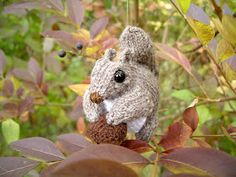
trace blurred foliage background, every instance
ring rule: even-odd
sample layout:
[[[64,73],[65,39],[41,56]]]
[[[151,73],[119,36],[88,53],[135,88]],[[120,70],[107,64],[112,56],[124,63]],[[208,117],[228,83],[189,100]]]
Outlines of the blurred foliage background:
[[[13,155],[7,144],[20,138],[40,136],[55,140],[57,135],[67,132],[78,132],[79,120],[83,115],[81,107],[81,94],[79,97],[67,87],[72,84],[81,84],[81,91],[89,81],[89,74],[94,63],[108,47],[116,47],[119,34],[128,23],[139,26],[149,33],[157,47],[157,57],[159,62],[161,98],[159,109],[159,126],[157,130],[157,139],[166,131],[169,125],[180,118],[184,109],[197,98],[198,99],[197,108],[200,120],[200,124],[194,134],[195,136],[203,139],[214,148],[220,149],[236,157],[236,144],[234,139],[228,135],[236,130],[236,110],[235,41],[228,41],[229,38],[235,39],[235,29],[230,37],[220,31],[219,22],[223,24],[222,30],[230,29],[235,23],[236,1],[221,1],[193,0],[192,2],[203,9],[211,20],[209,24],[214,30],[215,43],[213,47],[217,54],[213,61],[209,55],[209,49],[201,44],[205,42],[213,44],[211,40],[202,40],[201,36],[194,35],[204,28],[197,26],[191,28],[169,0],[132,0],[128,1],[120,0],[90,0],[82,1],[78,4],[83,6],[84,15],[74,16],[78,9],[71,7],[72,1],[61,1],[68,5],[62,7],[58,1],[39,1],[25,2],[18,0],[0,0],[0,41],[1,57],[5,59],[6,67],[1,69],[0,119],[1,123],[0,130],[0,156]],[[187,59],[191,67],[191,71],[186,70],[187,65],[180,62],[174,62],[177,56]],[[224,14],[231,14],[230,20],[226,20],[223,25]],[[179,51],[172,56],[168,55],[172,49]],[[172,60],[163,60],[163,56],[168,58]],[[0,66],[4,65],[2,58]]]

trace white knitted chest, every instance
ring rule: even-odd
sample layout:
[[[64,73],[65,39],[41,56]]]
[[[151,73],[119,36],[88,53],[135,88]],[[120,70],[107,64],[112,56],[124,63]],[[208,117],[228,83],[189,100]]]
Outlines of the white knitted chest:
[[[145,123],[147,118],[145,117],[142,117],[126,122],[127,123],[128,131],[135,133],[139,132]],[[103,102],[105,106],[106,111],[109,112],[111,109],[114,103],[114,100],[104,100]]]

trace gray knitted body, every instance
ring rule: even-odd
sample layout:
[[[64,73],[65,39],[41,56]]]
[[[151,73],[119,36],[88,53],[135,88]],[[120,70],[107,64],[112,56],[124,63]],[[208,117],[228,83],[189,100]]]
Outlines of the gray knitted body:
[[[100,116],[106,114],[106,119],[108,124],[117,125],[123,122],[127,124],[129,130],[135,132],[137,139],[148,141],[157,126],[157,110],[159,99],[158,76],[158,72],[156,68],[152,43],[148,35],[140,28],[128,26],[123,32],[120,37],[120,55],[118,61],[111,61],[116,55],[116,51],[113,49],[108,49],[102,58],[97,61],[93,69],[91,76],[91,83],[88,89],[85,93],[83,103],[83,107],[88,121],[93,122],[97,121]],[[118,70],[122,72],[123,75],[117,77],[125,77],[125,79],[116,80],[114,75]],[[91,96],[95,94],[99,98],[98,101]]]

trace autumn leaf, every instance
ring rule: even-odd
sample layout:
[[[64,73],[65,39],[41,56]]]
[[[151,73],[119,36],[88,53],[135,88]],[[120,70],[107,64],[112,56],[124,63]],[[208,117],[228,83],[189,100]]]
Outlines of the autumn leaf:
[[[75,85],[70,85],[68,86],[69,88],[80,96],[83,96],[86,90],[88,89],[89,85],[90,84],[73,84]]]
[[[159,143],[159,145],[163,147],[166,150],[177,149],[175,148],[183,147],[188,139],[189,139],[192,133],[192,129],[188,125],[183,122],[175,122],[174,124],[170,125],[167,132],[161,139]]]

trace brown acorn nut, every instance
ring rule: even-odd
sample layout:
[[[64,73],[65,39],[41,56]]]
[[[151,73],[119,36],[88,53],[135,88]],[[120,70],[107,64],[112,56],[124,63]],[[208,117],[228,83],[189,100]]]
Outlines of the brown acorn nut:
[[[121,124],[115,126],[107,124],[105,116],[101,116],[97,122],[92,123],[91,122],[87,128],[86,133],[86,134],[91,140],[98,144],[102,143],[106,143],[119,145],[120,144],[125,140],[127,132],[127,126],[125,123],[121,123]]]

